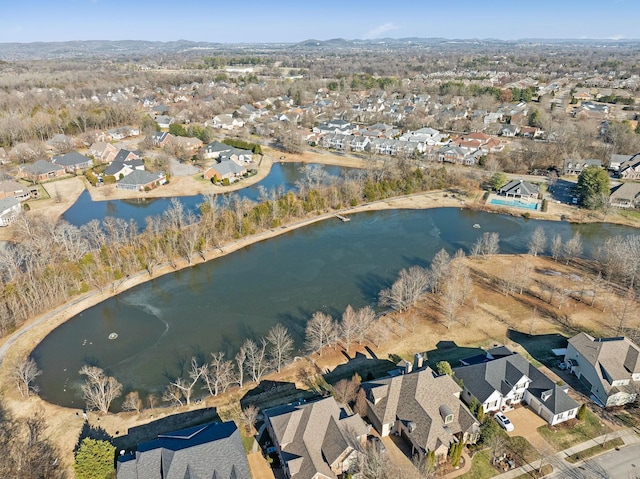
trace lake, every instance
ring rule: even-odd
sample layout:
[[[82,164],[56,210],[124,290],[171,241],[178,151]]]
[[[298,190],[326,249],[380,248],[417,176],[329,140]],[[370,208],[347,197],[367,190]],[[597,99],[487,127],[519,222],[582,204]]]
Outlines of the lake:
[[[88,190],[85,190],[71,208],[64,213],[62,218],[71,224],[79,227],[95,219],[101,221],[108,216],[126,220],[135,219],[141,229],[145,227],[145,218],[149,216],[159,216],[170,207],[171,198],[146,198],[99,201],[93,201]],[[296,183],[302,179],[301,163],[274,163],[268,176],[259,182],[255,184],[231,193],[257,202],[260,195],[259,187],[263,187],[268,190],[282,186],[285,192],[296,189]],[[184,205],[186,210],[197,212],[198,207],[203,201],[203,195],[195,195],[176,198]],[[329,176],[336,177],[347,173],[354,169],[344,167],[321,165]]]
[[[182,366],[194,355],[208,358],[210,352],[225,351],[230,358],[246,337],[259,338],[279,321],[289,328],[300,346],[306,322],[315,311],[322,310],[338,318],[346,306],[375,305],[379,291],[394,281],[400,269],[416,264],[427,265],[439,249],[444,248],[453,254],[459,247],[467,251],[484,231],[499,232],[501,253],[522,253],[535,227],[542,224],[549,237],[559,232],[566,241],[576,231],[581,231],[587,256],[608,235],[637,233],[633,228],[606,224],[573,225],[565,222],[539,221],[457,208],[440,208],[428,210],[396,210],[355,214],[347,224],[333,219],[292,231],[273,239],[252,245],[227,256],[161,277],[134,288],[89,309],[57,328],[38,345],[33,354],[43,372],[38,381],[43,399],[60,405],[83,407],[79,389],[80,378],[77,373],[83,364],[97,365],[122,382],[128,390],[134,389],[142,393],[159,392],[180,374]],[[117,333],[117,339],[109,339],[110,333]],[[483,228],[473,229],[476,222]]]

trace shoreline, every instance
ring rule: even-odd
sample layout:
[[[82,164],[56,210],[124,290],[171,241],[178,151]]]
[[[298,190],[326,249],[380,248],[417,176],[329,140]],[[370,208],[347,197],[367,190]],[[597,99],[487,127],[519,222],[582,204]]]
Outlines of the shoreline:
[[[478,203],[483,194],[483,190],[475,190],[464,195],[453,188],[446,190],[437,190],[386,199],[330,212],[271,229],[227,243],[204,253],[205,258],[190,264],[182,258],[175,260],[176,268],[167,263],[160,265],[151,276],[144,269],[115,284],[111,283],[100,290],[92,290],[28,321],[13,333],[0,341],[0,384],[4,383],[3,370],[4,359],[13,357],[10,353],[14,345],[20,344],[20,339],[31,341],[30,352],[49,334],[58,326],[85,310],[119,294],[156,278],[217,259],[256,243],[277,237],[288,232],[341,215],[396,209],[425,209],[455,207],[477,210],[492,213],[523,217],[525,213],[512,208],[496,207]],[[560,221],[564,220],[577,223],[607,222],[599,219],[570,217],[566,215],[563,206],[553,204],[548,212],[528,211],[531,219],[539,220]],[[614,224],[621,224],[638,227],[637,223],[629,222],[608,222]],[[26,345],[19,349],[24,350]]]
[[[24,324],[16,331],[0,342],[0,367],[5,363],[4,359],[11,356],[10,351],[22,340],[32,342],[29,351],[33,350],[38,343],[58,326],[87,309],[99,303],[146,282],[183,269],[205,263],[227,255],[253,244],[276,237],[291,231],[319,222],[334,218],[336,214],[346,215],[370,211],[377,211],[393,209],[427,209],[441,207],[468,207],[453,197],[449,197],[447,192],[439,190],[388,199],[327,213],[311,218],[303,219],[289,225],[271,229],[221,245],[205,253],[206,260],[195,261],[190,264],[182,258],[175,261],[177,267],[173,268],[167,262],[155,270],[153,275],[149,275],[147,271],[142,270],[119,282],[114,288],[113,283],[105,286],[102,290],[92,290],[32,319]]]

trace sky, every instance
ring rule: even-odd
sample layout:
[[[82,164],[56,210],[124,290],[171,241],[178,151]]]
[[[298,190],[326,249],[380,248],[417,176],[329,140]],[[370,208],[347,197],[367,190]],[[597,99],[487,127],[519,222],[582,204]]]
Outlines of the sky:
[[[441,37],[453,39],[492,38],[507,40],[531,38],[614,39],[640,39],[637,26],[640,19],[640,0],[540,0],[529,2],[518,0],[340,0],[82,0],[0,0],[0,43],[19,42],[90,40],[146,40],[159,41],[188,40],[226,43],[297,42],[309,39],[327,40],[333,38],[360,39],[420,37]]]

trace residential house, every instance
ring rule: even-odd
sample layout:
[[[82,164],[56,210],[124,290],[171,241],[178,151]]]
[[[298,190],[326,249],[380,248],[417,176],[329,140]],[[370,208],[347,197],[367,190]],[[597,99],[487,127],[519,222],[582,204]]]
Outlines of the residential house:
[[[159,127],[163,129],[168,129],[173,122],[174,124],[174,118],[169,116],[163,115],[158,115],[154,119],[158,126]]]
[[[204,146],[204,158],[209,159],[218,159],[222,153],[225,153],[230,151],[234,148],[229,145],[216,141]]]
[[[351,141],[349,146],[351,151],[358,152],[363,152],[366,148],[370,141],[370,136],[351,136]]]
[[[93,165],[93,160],[81,154],[76,151],[72,151],[64,155],[57,156],[53,156],[52,163],[62,166],[68,173],[74,173],[79,170],[83,170],[89,168]]]
[[[369,429],[358,414],[349,415],[345,409],[337,403],[332,396],[313,402],[287,405],[265,410],[264,414],[268,432],[279,456],[285,476],[290,479],[316,479],[325,478],[336,479],[351,471],[353,463],[357,458],[358,453],[356,449],[357,443],[364,444]]]
[[[366,382],[361,385],[366,394],[367,417],[379,434],[383,437],[393,434],[400,435],[410,446],[413,454],[425,455],[432,450],[441,461],[446,457],[449,447],[453,442],[475,443],[479,437],[480,426],[477,420],[460,399],[462,388],[448,375],[437,376],[429,367],[422,370]]]
[[[153,173],[137,169],[118,181],[116,185],[116,188],[139,191],[144,191],[148,189],[152,189],[166,183],[166,176],[162,173]]]
[[[611,155],[611,159],[609,161],[609,170],[614,171],[620,171],[620,167],[636,155]]]
[[[575,117],[600,118],[607,118],[609,113],[610,108],[609,105],[603,104],[598,104],[590,102],[583,102],[579,107],[575,109],[574,114]]]
[[[108,176],[113,176],[119,179],[123,178],[131,173],[136,170],[142,171],[146,169],[145,168],[143,160],[139,158],[134,158],[130,159],[116,159],[105,169],[104,174]]]
[[[239,479],[251,479],[250,472],[240,433],[233,421],[221,423],[210,423],[160,435],[155,440],[139,444],[134,452],[118,456],[117,463],[117,479]]]
[[[345,120],[337,119],[333,119],[333,120],[319,124],[311,130],[315,133],[326,134],[337,134],[349,135],[353,133],[353,128],[350,122]]]
[[[130,126],[124,126],[117,128],[111,129],[107,131],[107,135],[113,140],[121,140],[129,137],[136,136],[140,135],[140,129]],[[156,120],[157,123],[157,117]]]
[[[212,120],[205,123],[205,126],[210,126],[221,129],[232,130],[236,128],[240,128],[244,126],[244,121],[239,118],[235,118],[230,114],[222,114],[214,117]]]
[[[576,375],[591,393],[591,398],[604,407],[623,405],[635,401],[640,390],[640,348],[626,337],[596,338],[584,333],[580,333],[569,340],[565,356],[565,361],[569,366],[571,372]]]
[[[38,160],[31,164],[24,165],[19,168],[18,175],[35,182],[41,181],[45,181],[52,178],[64,176],[67,172],[63,166],[57,165],[45,160]]]
[[[499,190],[499,194],[503,196],[525,199],[537,199],[539,192],[539,188],[537,185],[521,180],[511,180]]]
[[[475,151],[469,148],[452,145],[445,146],[437,150],[437,159],[442,162],[458,164],[468,164],[470,161],[464,161],[468,158],[474,158],[474,163],[481,153],[478,149]]]
[[[5,198],[15,198],[20,201],[24,201],[32,197],[32,195],[29,189],[25,186],[15,181],[11,180],[6,180],[4,181],[0,181],[0,199]]]
[[[505,125],[500,129],[500,133],[502,136],[509,137],[513,137],[517,136],[520,131],[520,127],[518,125],[512,124],[507,124],[509,125]]]
[[[219,181],[225,179],[233,180],[232,179],[241,177],[247,173],[247,169],[231,159],[227,159],[208,168],[203,174],[203,178],[208,180],[215,179]]]
[[[68,151],[73,148],[77,147],[78,142],[76,139],[66,135],[62,133],[55,135],[50,139],[44,143],[46,149],[50,151]]]
[[[640,183],[630,182],[625,182],[613,188],[609,200],[610,204],[615,207],[622,208],[636,208],[640,206]]]
[[[115,146],[110,143],[104,142],[97,142],[92,144],[89,150],[89,155],[93,157],[96,162],[103,163],[109,163],[113,161],[118,152],[118,150]]]
[[[172,145],[179,147],[183,149],[188,152],[192,152],[197,150],[203,146],[203,142],[197,138],[186,137],[174,136],[171,141]]]
[[[141,153],[128,150],[124,149],[119,149],[113,161],[126,162],[136,160],[141,160]]]
[[[632,156],[627,160],[620,164],[618,171],[618,177],[625,179],[640,179],[640,153]]]
[[[6,197],[1,199],[0,200],[0,226],[7,226],[15,221],[18,217],[22,210],[22,207],[20,202],[17,198],[13,197]]]
[[[527,126],[522,126],[520,129],[520,136],[525,137],[523,138],[537,139],[542,137],[544,133],[545,132],[541,129],[537,127]]]
[[[475,399],[481,404],[485,413],[507,410],[523,402],[530,406],[532,410],[549,424],[554,425],[575,418],[580,405],[567,394],[568,387],[560,387],[519,354],[512,352],[504,346],[489,350],[484,354],[461,360],[463,366],[454,368],[454,377],[463,382],[464,390],[462,398],[468,405]]]
[[[163,148],[170,144],[174,136],[167,132],[156,132],[151,135],[151,140],[154,146],[158,147]]]
[[[568,175],[580,175],[585,168],[592,166],[602,167],[602,163],[601,160],[596,159],[576,160],[572,160],[568,159],[563,161],[563,174]]]

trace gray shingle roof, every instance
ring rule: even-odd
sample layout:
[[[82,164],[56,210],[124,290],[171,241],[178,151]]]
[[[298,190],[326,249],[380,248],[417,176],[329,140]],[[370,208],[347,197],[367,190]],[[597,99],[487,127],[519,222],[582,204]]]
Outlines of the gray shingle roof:
[[[14,197],[8,197],[0,199],[0,214],[9,209],[15,206],[20,203],[20,201]]]
[[[446,375],[435,376],[433,370],[428,368],[408,374],[366,382],[361,385],[368,392],[367,399],[370,409],[381,424],[390,424],[397,420],[416,423],[414,431],[408,434],[414,443],[421,445],[426,450],[435,450],[442,445],[448,446],[453,439],[453,435],[460,432],[476,433],[480,425],[459,398],[461,389],[451,377]],[[453,421],[445,425],[441,412],[448,409],[454,416]],[[378,399],[375,403],[369,400],[371,395]]]
[[[239,174],[243,174],[246,170],[246,168],[240,166],[232,160],[225,160],[211,167],[222,176],[230,174],[238,175]]]
[[[362,436],[367,434],[367,428],[359,415],[348,416],[344,409],[340,407],[332,396],[318,401],[297,405],[286,405],[266,410],[265,415],[270,423],[275,435],[272,439],[279,444],[283,459],[288,465],[292,479],[310,479],[318,473],[330,478],[336,478],[329,465],[352,449],[351,445],[356,438],[351,435]]]
[[[118,184],[125,185],[130,185],[134,186],[142,185],[146,185],[154,181],[161,179],[163,175],[158,173],[152,173],[147,171],[139,170],[134,170],[133,172],[126,176],[118,182]]]
[[[514,353],[506,356],[500,355],[494,359],[483,363],[454,368],[455,377],[462,380],[465,387],[483,404],[494,391],[498,391],[505,396],[524,375],[531,380],[528,389],[529,393],[540,400],[554,415],[579,407],[578,403],[569,396],[551,380],[519,354]],[[552,395],[543,401],[541,394],[546,391],[551,391]]]
[[[606,380],[602,371],[603,367],[613,380],[630,380],[633,373],[640,373],[640,348],[626,337],[603,338],[597,339],[584,333],[579,333],[568,341],[595,370],[605,391],[610,392],[612,388],[611,384]],[[584,368],[585,364],[579,364],[579,367]],[[625,386],[618,386],[619,389],[625,389]]]
[[[93,161],[91,159],[75,151],[73,151],[61,156],[54,156],[52,161],[56,164],[64,166],[73,166]]]
[[[214,478],[221,479],[251,479],[247,460],[238,429],[232,421],[223,423],[211,423],[157,436],[156,440],[140,444],[136,453],[118,457],[117,479],[210,479]]]
[[[45,160],[38,160],[31,165],[27,165],[22,169],[27,173],[38,176],[65,169],[62,166],[54,164]]]
[[[539,190],[537,186],[530,183],[526,181],[520,180],[511,180],[504,186],[500,190],[501,194],[519,195],[526,196],[533,196],[537,195]]]

